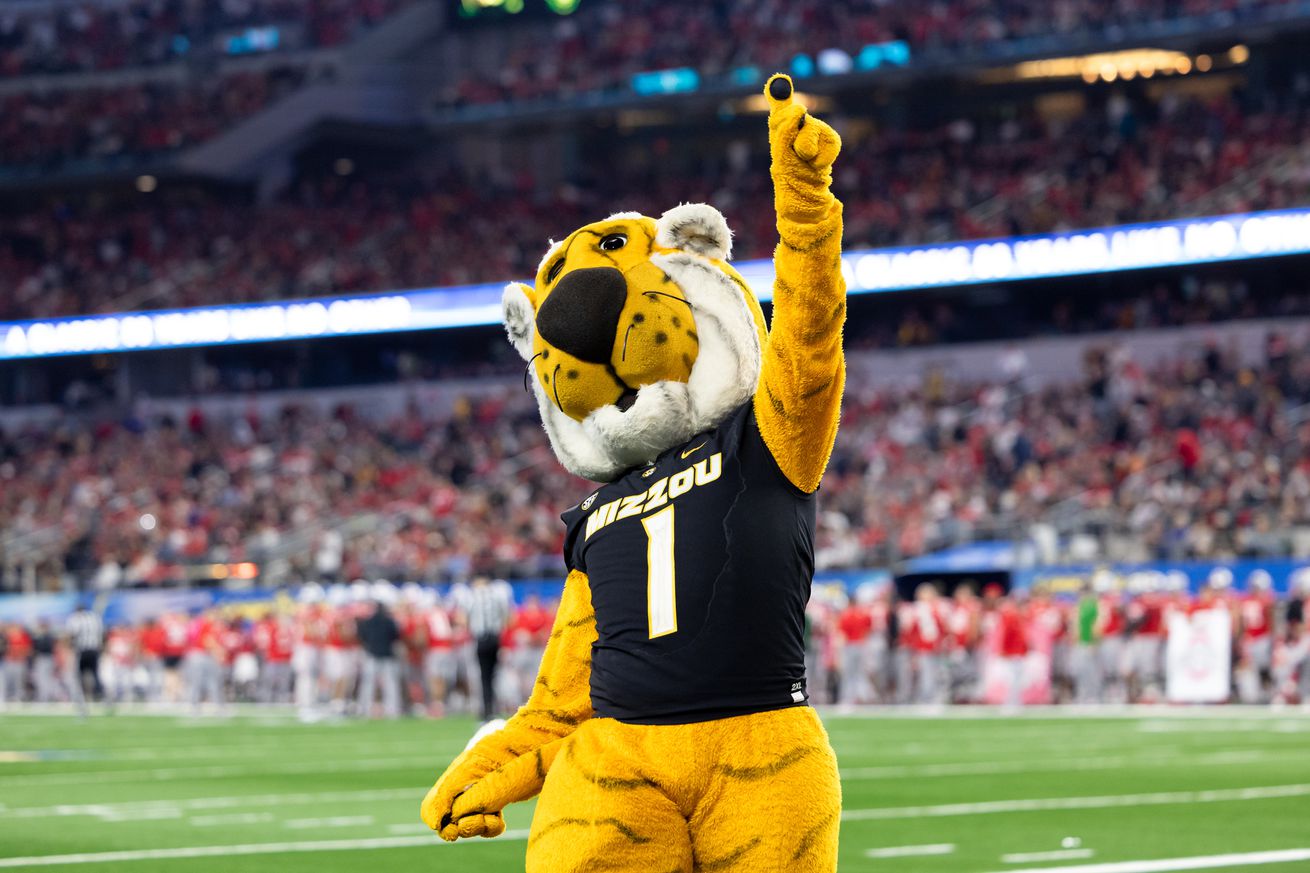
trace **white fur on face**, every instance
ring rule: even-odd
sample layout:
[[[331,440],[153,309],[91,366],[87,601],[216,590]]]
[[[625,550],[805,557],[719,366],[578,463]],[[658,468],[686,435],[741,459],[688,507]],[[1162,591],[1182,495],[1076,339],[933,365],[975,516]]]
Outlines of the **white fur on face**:
[[[752,292],[739,286],[725,273],[704,259],[684,252],[652,256],[652,261],[668,275],[683,292],[693,311],[700,348],[687,383],[695,424],[692,434],[715,427],[731,412],[754,395],[762,368],[762,351],[756,323],[743,295]]]
[[[594,411],[581,423],[569,417],[554,402],[536,378],[532,382],[542,420],[558,459],[571,473],[595,481],[611,481],[624,471],[655,459],[660,453],[718,425],[727,415],[754,396],[761,368],[761,346],[756,324],[739,286],[716,266],[695,255],[681,252],[654,256],[651,261],[664,270],[683,292],[694,318],[701,347],[687,383],[667,380],[642,387],[627,412],[610,403]]]
[[[731,235],[721,214],[705,204],[684,204],[666,212],[658,222],[657,243],[680,251],[652,256],[651,261],[673,280],[691,308],[699,341],[699,351],[687,383],[668,380],[641,387],[632,406],[626,412],[611,404],[595,410],[581,423],[569,417],[555,403],[537,378],[531,380],[544,426],[557,456],[567,470],[592,481],[611,481],[624,471],[655,459],[659,454],[715,426],[754,395],[761,369],[760,335],[743,293],[749,293],[707,258],[726,259],[731,249]],[[531,360],[535,332],[535,313],[527,287],[513,282],[503,292],[504,322],[512,344],[525,360]],[[552,243],[542,265],[558,252],[561,244]],[[610,219],[640,218],[637,213],[618,213]]]

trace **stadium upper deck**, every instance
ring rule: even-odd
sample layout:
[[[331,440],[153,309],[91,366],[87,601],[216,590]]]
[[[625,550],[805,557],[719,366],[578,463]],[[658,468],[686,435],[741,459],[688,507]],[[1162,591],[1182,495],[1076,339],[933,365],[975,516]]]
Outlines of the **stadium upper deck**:
[[[391,168],[358,144],[341,146],[350,155],[306,172],[287,192],[265,203],[238,193],[163,180],[157,190],[49,195],[0,222],[0,262],[10,291],[0,298],[0,320],[495,281],[530,275],[547,240],[619,207],[657,214],[679,201],[704,200],[719,205],[736,231],[737,258],[766,257],[775,238],[763,143],[747,139],[741,127],[712,127],[698,133],[681,131],[618,138],[584,134],[581,149],[597,155],[564,175],[510,161],[484,171],[443,170],[444,149],[436,146]],[[1038,101],[1015,99],[962,107],[948,120],[928,119],[898,127],[876,117],[847,117],[847,160],[838,173],[837,188],[846,203],[847,249],[1045,232],[1187,216],[1279,208],[1310,203],[1310,177],[1302,160],[1310,135],[1310,93],[1289,86],[1255,90],[1231,79],[1213,79],[1202,88],[1094,89],[1071,112],[1045,113]],[[222,82],[198,105],[175,103],[176,113],[135,113],[142,91],[118,92],[113,101],[78,91],[62,95],[105,115],[94,137],[77,132],[87,114],[51,112],[34,128],[16,114],[0,114],[0,154],[57,160],[80,149],[102,152],[134,146],[168,149],[214,130],[223,116],[254,110],[269,97],[258,79],[242,80],[249,89]],[[694,149],[672,146],[684,132],[693,137]]]
[[[8,3],[0,12],[0,78],[143,68],[178,62],[210,61],[219,58],[339,45],[350,41],[405,4],[402,0],[259,0],[255,2],[184,2],[180,0],[94,0],[90,2]]]

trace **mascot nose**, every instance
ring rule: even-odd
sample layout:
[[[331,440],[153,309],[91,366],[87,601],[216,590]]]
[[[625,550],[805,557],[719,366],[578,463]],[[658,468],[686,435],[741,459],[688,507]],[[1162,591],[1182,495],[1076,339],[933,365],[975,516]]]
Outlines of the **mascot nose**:
[[[579,268],[565,275],[548,295],[538,311],[536,321],[538,333],[550,345],[585,362],[603,364],[610,362],[620,318],[627,299],[627,283],[622,273],[614,267]]]

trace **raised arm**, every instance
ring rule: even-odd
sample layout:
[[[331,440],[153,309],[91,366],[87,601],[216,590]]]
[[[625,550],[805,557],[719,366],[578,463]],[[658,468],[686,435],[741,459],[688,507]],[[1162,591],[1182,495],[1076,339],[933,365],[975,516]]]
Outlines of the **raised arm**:
[[[500,730],[487,735],[455,759],[424,798],[421,808],[422,820],[447,840],[475,836],[495,837],[505,830],[501,811],[506,805],[537,795],[561,740],[593,715],[590,697],[591,648],[597,636],[587,576],[575,569],[567,578],[561,602],[533,691],[525,705]]]
[[[769,134],[779,242],[774,260],[776,274],[769,340],[763,355],[761,382],[755,398],[755,414],[766,445],[791,483],[807,493],[817,490],[832,450],[838,423],[845,373],[841,334],[846,312],[846,288],[841,269],[842,205],[831,192],[831,167],[841,147],[839,135],[827,124],[809,115],[794,98],[790,77],[775,74],[764,89],[770,105]]]

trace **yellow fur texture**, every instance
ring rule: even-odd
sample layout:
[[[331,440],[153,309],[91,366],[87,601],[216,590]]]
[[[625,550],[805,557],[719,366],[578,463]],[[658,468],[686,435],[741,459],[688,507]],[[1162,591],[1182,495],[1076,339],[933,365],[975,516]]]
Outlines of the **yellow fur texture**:
[[[753,404],[763,439],[789,480],[806,493],[817,490],[834,444],[845,377],[842,334],[846,311],[846,289],[841,270],[842,205],[830,191],[832,165],[840,149],[840,137],[825,123],[809,115],[801,105],[790,99],[779,100],[770,93],[776,75],[765,89],[770,101],[769,131],[779,244],[775,251],[774,312],[763,356],[761,381]]]
[[[502,808],[541,792],[526,853],[530,873],[602,870],[665,873],[701,871],[789,871],[825,873],[836,870],[840,792],[835,758],[817,714],[806,706],[683,725],[634,725],[594,718],[590,698],[591,647],[597,638],[588,578],[577,570],[570,574],[533,695],[502,730],[485,738],[454,761],[422,802],[422,819],[446,840],[503,833]],[[793,100],[787,77],[774,77],[765,88],[770,101],[769,132],[780,244],[775,255],[776,279],[772,327],[766,334],[754,295],[745,294],[762,338],[762,371],[753,406],[763,439],[789,481],[805,492],[817,490],[834,441],[845,372],[841,341],[846,291],[840,269],[842,207],[830,191],[831,167],[841,145],[836,133]],[[652,253],[667,251],[655,241],[652,219],[618,215],[572,234],[543,260],[535,289],[521,286],[534,312],[540,309],[558,262],[573,270],[613,261],[629,278],[621,325],[643,312],[641,324],[668,332],[665,342],[643,327],[640,349],[629,343],[628,360],[617,337],[609,365],[637,385],[658,378],[685,380],[697,350],[682,310],[648,293],[660,279],[642,266]],[[574,360],[538,341],[535,373],[569,416],[579,420],[620,393],[602,364]],[[631,245],[608,256],[591,243],[617,231],[627,234]],[[714,265],[736,277],[724,260],[714,258]]]
[[[804,873],[835,870],[840,792],[836,761],[822,726],[811,707],[799,707],[701,723],[652,727],[594,718],[567,738],[547,777],[533,821],[527,852],[528,873],[565,873],[595,869],[665,873],[703,871],[791,871]]]

